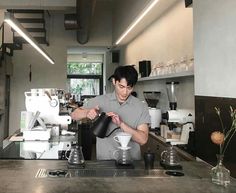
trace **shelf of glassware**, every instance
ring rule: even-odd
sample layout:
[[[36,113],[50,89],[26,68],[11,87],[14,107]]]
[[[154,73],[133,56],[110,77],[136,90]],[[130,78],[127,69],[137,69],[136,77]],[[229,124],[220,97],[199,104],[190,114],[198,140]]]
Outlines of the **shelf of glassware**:
[[[174,78],[183,77],[194,76],[194,71],[183,71],[185,72],[181,72],[169,74],[154,76],[145,77],[141,78],[138,79],[139,82],[142,81],[154,80],[163,79],[167,79]]]

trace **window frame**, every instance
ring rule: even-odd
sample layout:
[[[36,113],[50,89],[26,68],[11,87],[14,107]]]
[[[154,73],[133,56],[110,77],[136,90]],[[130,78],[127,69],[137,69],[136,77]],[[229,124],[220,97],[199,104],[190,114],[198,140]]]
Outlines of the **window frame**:
[[[103,71],[103,66],[104,68],[103,62],[99,63],[101,64],[101,70],[102,74],[100,75],[93,75],[95,74],[90,75],[76,74],[67,74],[67,79],[99,79],[99,95],[102,95],[103,93],[103,76],[104,72]],[[75,61],[75,62],[80,63],[93,63],[93,62],[79,62]],[[99,62],[95,62],[94,63],[98,63]],[[68,66],[68,63],[67,64]]]

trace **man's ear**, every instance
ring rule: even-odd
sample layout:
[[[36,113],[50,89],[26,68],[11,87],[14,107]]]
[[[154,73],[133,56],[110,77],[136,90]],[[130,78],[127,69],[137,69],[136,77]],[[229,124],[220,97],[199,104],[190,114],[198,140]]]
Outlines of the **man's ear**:
[[[115,82],[116,82],[115,78],[112,78],[112,82],[115,87]]]

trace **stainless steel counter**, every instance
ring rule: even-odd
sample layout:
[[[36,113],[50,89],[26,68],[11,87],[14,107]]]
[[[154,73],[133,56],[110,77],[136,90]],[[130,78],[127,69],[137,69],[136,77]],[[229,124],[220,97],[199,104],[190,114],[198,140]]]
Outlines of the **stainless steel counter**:
[[[91,161],[86,163],[85,169],[68,169],[66,161],[62,160],[0,160],[0,192],[7,193],[11,192],[18,193],[28,193],[26,192],[35,193],[58,193],[93,192],[115,193],[126,192],[132,193],[135,192],[147,193],[158,192],[167,193],[171,192],[182,193],[225,193],[236,193],[236,182],[233,178],[231,184],[226,188],[213,184],[212,184],[210,176],[210,166],[203,163],[194,161],[182,162],[184,176],[178,177],[163,175],[164,170],[159,167],[158,163],[155,164],[155,169],[149,173],[153,175],[149,175],[146,170],[146,175],[132,175],[134,176],[125,175],[125,171],[129,173],[141,171],[141,172],[145,173],[143,161],[135,163],[135,169],[115,169],[111,161],[105,162],[95,162]],[[86,175],[88,176],[73,175],[50,177],[51,176],[41,177],[37,176],[39,169],[45,169],[46,171],[57,170],[65,170],[75,174],[86,170],[101,171],[115,170],[121,173],[123,170],[123,175],[113,176],[96,176]],[[154,176],[155,171],[157,171]]]

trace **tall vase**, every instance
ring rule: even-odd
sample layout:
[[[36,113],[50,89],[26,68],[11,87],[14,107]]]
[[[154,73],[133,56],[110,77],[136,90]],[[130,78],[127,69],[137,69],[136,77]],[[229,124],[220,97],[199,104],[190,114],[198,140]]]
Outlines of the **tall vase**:
[[[223,161],[224,155],[220,154],[215,155],[217,156],[217,165],[211,169],[212,182],[219,185],[226,186],[230,184],[230,171],[223,165]]]

